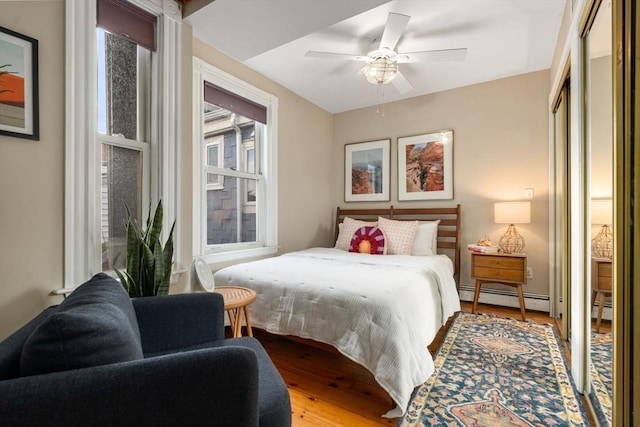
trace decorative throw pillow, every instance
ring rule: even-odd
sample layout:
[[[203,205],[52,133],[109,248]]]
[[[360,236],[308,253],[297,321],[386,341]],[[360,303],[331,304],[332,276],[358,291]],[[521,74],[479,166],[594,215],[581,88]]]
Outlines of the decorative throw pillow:
[[[335,248],[347,251],[349,250],[351,239],[356,230],[363,226],[377,226],[377,222],[368,222],[357,220],[347,217],[345,217],[339,229],[339,233],[338,237],[336,241]]]
[[[132,303],[127,293],[117,280],[103,273],[99,273],[71,293],[57,308],[54,313],[41,323],[25,341],[20,362],[21,376],[41,374],[142,359],[143,357],[139,328]]]
[[[378,217],[378,226],[385,234],[387,242],[387,253],[391,255],[410,255],[418,227],[418,221],[399,221],[387,219],[388,218]]]
[[[414,241],[411,255],[418,256],[425,256],[437,254],[437,237],[438,227],[440,220],[434,221],[420,221]]]
[[[385,236],[380,228],[373,226],[363,226],[354,232],[350,245],[349,252],[364,253],[375,255],[384,255],[386,252]]]

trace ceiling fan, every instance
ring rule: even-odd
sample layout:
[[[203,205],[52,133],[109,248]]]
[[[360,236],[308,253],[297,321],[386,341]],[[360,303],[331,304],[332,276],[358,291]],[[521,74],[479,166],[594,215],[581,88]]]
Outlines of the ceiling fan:
[[[414,62],[441,61],[461,61],[465,59],[467,50],[466,48],[423,51],[410,53],[397,53],[395,48],[411,16],[395,13],[389,13],[385,27],[378,46],[364,55],[359,55],[313,51],[308,51],[305,56],[310,57],[362,61],[368,64],[360,71],[370,83],[378,85],[392,83],[399,92],[403,94],[413,89],[411,83],[400,73],[398,64]]]

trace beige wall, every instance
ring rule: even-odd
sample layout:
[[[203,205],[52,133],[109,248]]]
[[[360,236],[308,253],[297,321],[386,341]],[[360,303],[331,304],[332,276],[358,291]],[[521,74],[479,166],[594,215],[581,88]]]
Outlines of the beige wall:
[[[392,138],[391,161],[391,204],[397,206],[416,207],[421,206],[436,207],[460,204],[462,212],[462,247],[489,234],[495,244],[507,228],[493,223],[493,205],[495,201],[522,200],[525,188],[534,188],[535,197],[532,201],[531,223],[516,227],[526,240],[528,263],[534,275],[525,288],[525,293],[548,295],[548,178],[549,174],[547,97],[549,92],[549,71],[541,71],[386,104],[383,117],[372,107],[334,115],[335,149],[333,156],[333,171],[334,205],[357,207],[383,206],[388,203],[344,203],[343,185],[344,145],[348,143],[388,138]],[[454,200],[419,202],[397,202],[397,137],[422,134],[442,129],[454,129]],[[472,285],[469,272],[470,254],[463,249],[461,271],[461,284]]]
[[[59,302],[60,297],[50,297],[50,291],[63,286],[64,127],[64,1],[0,2],[0,25],[39,40],[39,79],[40,141],[34,141],[4,136],[0,136],[0,340],[45,307]]]

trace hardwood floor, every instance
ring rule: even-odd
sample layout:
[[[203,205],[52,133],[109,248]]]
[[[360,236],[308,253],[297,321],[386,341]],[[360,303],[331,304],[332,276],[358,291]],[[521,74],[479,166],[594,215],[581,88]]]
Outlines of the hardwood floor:
[[[289,388],[292,403],[293,427],[318,426],[347,426],[351,427],[393,425],[397,424],[397,419],[392,420],[380,417],[392,408],[392,401],[365,368],[351,361],[330,346],[308,340],[273,335],[254,329],[254,335],[261,341],[283,377]],[[479,304],[477,312],[490,313],[503,317],[520,318],[520,309]],[[527,311],[527,319],[539,323],[554,323],[547,313]],[[447,323],[439,332],[435,340],[429,348],[432,353],[436,351],[444,337],[449,325]],[[471,312],[471,303],[463,302],[462,309],[467,312]]]

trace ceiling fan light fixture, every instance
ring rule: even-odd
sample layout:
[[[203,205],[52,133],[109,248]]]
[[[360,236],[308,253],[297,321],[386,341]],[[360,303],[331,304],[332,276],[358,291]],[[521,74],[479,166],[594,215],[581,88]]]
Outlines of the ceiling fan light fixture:
[[[364,71],[364,75],[369,82],[376,85],[386,84],[392,81],[396,76],[398,72],[398,65],[396,60],[386,57],[379,57],[372,60],[366,67]]]

